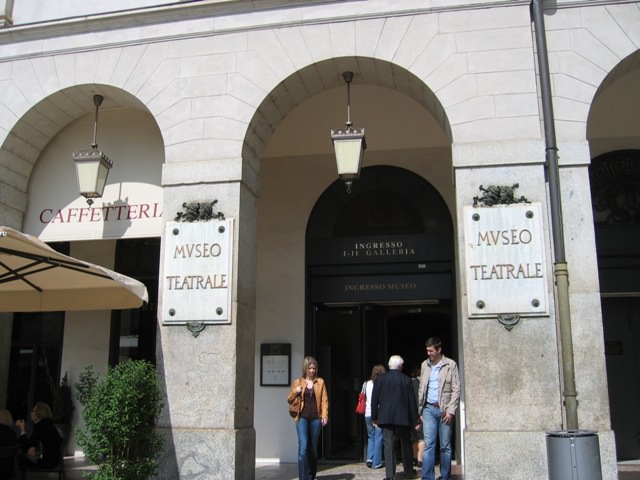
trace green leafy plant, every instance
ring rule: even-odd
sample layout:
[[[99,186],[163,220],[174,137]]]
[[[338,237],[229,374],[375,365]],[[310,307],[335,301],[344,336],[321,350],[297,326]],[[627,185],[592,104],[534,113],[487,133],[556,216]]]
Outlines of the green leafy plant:
[[[90,398],[94,388],[98,381],[98,376],[94,369],[93,365],[88,365],[79,377],[79,382],[75,384],[76,390],[76,397],[82,406],[86,406]]]
[[[95,480],[144,480],[157,473],[158,462],[162,441],[155,429],[162,406],[160,391],[154,366],[150,362],[139,360],[131,360],[108,369],[103,378],[99,378],[92,366],[86,368],[76,385],[78,401],[85,407],[82,413],[86,427],[77,429],[77,440],[89,461],[97,465],[97,471],[87,473],[88,478]]]
[[[59,385],[54,384],[53,379],[49,381],[51,393],[53,401],[52,407],[53,421],[60,424],[69,424],[71,421],[75,407],[73,403],[71,387],[68,382],[68,376],[66,372]]]

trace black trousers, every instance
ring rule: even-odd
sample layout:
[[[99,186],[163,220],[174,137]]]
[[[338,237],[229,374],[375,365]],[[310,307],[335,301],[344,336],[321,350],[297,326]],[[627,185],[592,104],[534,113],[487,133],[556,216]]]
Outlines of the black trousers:
[[[387,425],[383,425],[382,430],[383,446],[385,462],[385,474],[387,479],[393,479],[395,475],[396,465],[397,461],[394,446],[396,439],[400,441],[402,461],[404,472],[409,472],[413,469],[412,460],[411,430],[409,426]]]

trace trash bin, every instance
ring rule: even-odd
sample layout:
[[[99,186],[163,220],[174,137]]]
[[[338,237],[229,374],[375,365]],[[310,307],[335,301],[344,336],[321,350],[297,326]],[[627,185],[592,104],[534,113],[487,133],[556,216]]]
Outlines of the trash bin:
[[[560,431],[548,432],[546,439],[549,480],[602,480],[601,463],[597,432],[592,430],[566,430]]]

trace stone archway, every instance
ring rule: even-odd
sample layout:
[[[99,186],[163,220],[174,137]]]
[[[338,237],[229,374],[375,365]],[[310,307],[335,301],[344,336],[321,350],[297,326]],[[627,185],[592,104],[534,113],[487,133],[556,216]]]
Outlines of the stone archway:
[[[258,199],[256,301],[256,341],[258,345],[275,337],[290,339],[292,343],[292,375],[297,375],[305,350],[306,285],[305,278],[305,234],[310,213],[320,196],[338,178],[329,129],[343,126],[346,119],[346,87],[341,75],[344,70],[352,70],[355,75],[351,88],[351,118],[356,126],[365,128],[368,144],[363,167],[404,169],[429,182],[441,195],[450,218],[455,215],[450,126],[433,92],[411,73],[386,61],[355,57],[330,59],[307,67],[283,81],[267,96],[250,124],[250,136],[245,140],[244,163],[260,169],[260,195]],[[278,421],[278,416],[257,415],[253,416],[256,433],[256,453],[258,458],[278,457],[286,461],[296,461],[288,455],[295,454],[294,439],[287,433],[291,427]],[[255,405],[275,405],[272,392],[255,381]],[[273,434],[283,439],[278,445],[269,440]],[[357,192],[361,185],[356,180],[352,191]],[[344,189],[344,185],[337,181],[335,189]],[[271,432],[268,438],[259,432]]]
[[[28,185],[32,171],[42,152],[53,138],[70,122],[93,112],[95,108],[92,100],[93,94],[101,94],[105,99],[100,109],[104,110],[126,108],[148,112],[147,108],[134,96],[116,87],[99,84],[77,85],[60,90],[43,99],[32,107],[17,121],[0,149],[0,162],[13,165],[14,175],[3,176],[0,180],[0,185],[13,193],[2,199],[6,206],[2,215],[2,224],[21,229],[28,198]]]
[[[357,112],[356,106],[358,90],[365,85],[373,85],[399,93],[411,99],[423,108],[428,113],[442,137],[438,140],[440,145],[449,145],[452,140],[451,128],[441,103],[425,83],[408,70],[390,62],[377,59],[361,57],[342,57],[322,61],[305,67],[295,72],[278,84],[261,103],[249,125],[249,131],[254,133],[249,136],[243,147],[243,157],[251,162],[256,161],[262,157],[266,147],[275,131],[283,120],[294,110],[307,100],[323,92],[339,89],[338,94],[341,106],[335,110],[335,126],[340,127],[344,122],[345,104],[344,81],[341,74],[345,71],[351,71],[355,74],[352,84],[353,113],[359,126],[365,126],[365,120],[372,117]],[[411,124],[405,117],[393,118],[395,123],[401,123],[408,129],[412,128]]]

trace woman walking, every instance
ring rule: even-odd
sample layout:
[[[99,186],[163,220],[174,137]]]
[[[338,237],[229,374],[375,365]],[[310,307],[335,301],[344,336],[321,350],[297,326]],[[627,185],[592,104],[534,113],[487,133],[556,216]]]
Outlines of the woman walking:
[[[287,400],[291,404],[297,397],[302,400],[299,414],[295,417],[298,440],[298,458],[299,480],[315,480],[317,471],[317,463],[318,442],[322,428],[327,424],[329,408],[327,390],[324,380],[318,376],[318,362],[314,357],[308,356],[304,358],[302,369],[302,376],[292,382],[291,389]]]
[[[368,441],[367,448],[367,467],[377,469],[384,467],[382,460],[382,452],[383,448],[382,439],[382,429],[378,426],[373,424],[371,420],[371,401],[374,383],[378,377],[386,372],[384,365],[377,364],[372,369],[370,379],[365,382],[366,404],[366,408],[364,416],[367,430]]]

